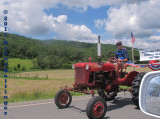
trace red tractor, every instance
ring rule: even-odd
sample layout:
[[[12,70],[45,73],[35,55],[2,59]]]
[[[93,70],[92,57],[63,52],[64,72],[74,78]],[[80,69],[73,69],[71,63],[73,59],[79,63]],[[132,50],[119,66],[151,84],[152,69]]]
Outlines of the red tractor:
[[[75,83],[73,84],[73,88],[66,87],[60,88],[62,89],[58,91],[55,96],[55,104],[60,108],[67,108],[71,104],[72,98],[72,97],[69,91],[79,92],[81,93],[90,94],[94,97],[88,102],[86,109],[86,111],[88,118],[93,119],[101,119],[105,116],[107,109],[106,101],[108,101],[113,100],[119,91],[119,85],[131,86],[130,92],[132,93],[132,99],[135,105],[139,106],[138,100],[139,88],[141,81],[142,77],[146,74],[144,72],[140,73],[136,71],[132,71],[128,73],[124,71],[124,67],[118,66],[118,63],[112,63],[113,61],[117,61],[117,59],[113,57],[110,58],[109,61],[105,62],[101,62],[100,55],[101,57],[101,52],[100,35],[98,38],[98,53],[99,61],[97,62],[91,62],[91,58],[89,58],[89,62],[85,62],[77,63],[72,65],[72,68],[75,69]],[[94,96],[95,92],[96,89],[99,96]]]

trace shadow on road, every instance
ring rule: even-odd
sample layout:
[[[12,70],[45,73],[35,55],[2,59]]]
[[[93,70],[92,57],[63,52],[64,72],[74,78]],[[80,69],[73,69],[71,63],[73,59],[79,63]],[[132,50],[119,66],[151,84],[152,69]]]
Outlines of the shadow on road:
[[[127,105],[134,105],[131,98],[117,98],[114,100],[107,103],[109,103],[111,104],[107,106],[108,109],[107,110],[108,112],[114,110],[121,108],[122,108]]]
[[[85,115],[88,116],[86,114],[86,110],[81,109],[74,106],[70,106],[69,108],[75,111]],[[110,119],[110,117],[104,117],[104,119]]]
[[[117,110],[124,107],[125,106],[130,105],[134,105],[131,98],[122,98],[118,97],[112,101],[107,102],[107,112],[114,110]],[[82,114],[86,115],[86,109],[83,109],[76,107],[72,105],[73,106],[68,107],[72,110],[78,112]],[[111,117],[106,117],[103,119],[108,119]],[[136,110],[136,107],[135,108]]]
[[[85,113],[86,114],[85,112],[87,111],[82,109],[81,109],[74,106],[70,106],[69,108],[73,110],[81,113]]]

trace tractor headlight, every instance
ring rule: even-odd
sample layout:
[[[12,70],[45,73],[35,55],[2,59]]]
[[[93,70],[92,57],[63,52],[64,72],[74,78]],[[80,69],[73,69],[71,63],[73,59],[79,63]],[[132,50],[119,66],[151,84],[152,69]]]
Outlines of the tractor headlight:
[[[86,70],[89,70],[89,65],[87,63],[86,68]]]
[[[73,70],[75,68],[73,63],[72,68]]]

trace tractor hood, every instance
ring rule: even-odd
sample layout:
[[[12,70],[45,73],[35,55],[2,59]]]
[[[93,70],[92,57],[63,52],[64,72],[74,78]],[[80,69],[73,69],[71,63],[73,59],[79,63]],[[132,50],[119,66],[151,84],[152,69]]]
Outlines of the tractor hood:
[[[105,63],[99,64],[96,62],[80,62],[82,63],[78,63],[74,64],[75,69],[76,68],[80,67],[78,68],[85,68],[91,71],[111,71],[115,70],[115,68],[114,64],[110,63]]]

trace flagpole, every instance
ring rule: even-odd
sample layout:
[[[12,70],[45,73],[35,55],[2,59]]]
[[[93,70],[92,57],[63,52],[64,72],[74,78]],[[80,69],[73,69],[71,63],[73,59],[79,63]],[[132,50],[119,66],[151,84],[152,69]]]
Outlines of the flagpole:
[[[134,54],[133,43],[132,44],[132,61],[134,65]],[[135,71],[135,67],[133,67],[134,72]]]

